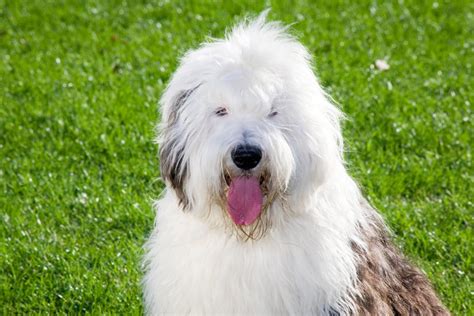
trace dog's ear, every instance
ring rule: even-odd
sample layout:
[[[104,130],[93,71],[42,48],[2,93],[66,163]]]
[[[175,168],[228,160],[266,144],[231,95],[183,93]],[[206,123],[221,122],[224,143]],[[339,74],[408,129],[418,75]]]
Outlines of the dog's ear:
[[[185,193],[185,181],[187,177],[187,171],[188,169],[186,161],[184,159],[184,146],[178,143],[175,137],[169,137],[171,133],[165,133],[159,152],[160,162],[160,169],[162,178],[169,181],[176,194],[179,199],[180,204],[182,204],[185,210],[189,204],[189,200]]]
[[[191,95],[197,87],[192,89],[186,90],[179,92],[177,96],[173,98],[172,102],[168,105],[166,117],[162,117],[162,128],[160,133],[161,145],[159,150],[160,166],[161,174],[162,178],[169,182],[176,193],[183,208],[186,209],[190,203],[185,191],[185,183],[188,176],[188,163],[185,159],[186,142],[180,130],[180,123],[179,116],[183,107]]]

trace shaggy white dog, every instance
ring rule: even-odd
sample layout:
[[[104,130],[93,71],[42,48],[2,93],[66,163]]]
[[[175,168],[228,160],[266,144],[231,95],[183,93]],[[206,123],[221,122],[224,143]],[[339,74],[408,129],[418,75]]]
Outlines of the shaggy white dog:
[[[385,315],[418,313],[426,315],[447,313],[437,298],[426,278],[404,258],[390,242],[380,217],[366,202],[344,167],[340,122],[341,114],[321,88],[311,68],[310,56],[305,48],[286,32],[286,28],[275,22],[267,23],[263,14],[254,21],[237,25],[225,39],[207,43],[185,55],[161,99],[162,121],[159,131],[161,172],[167,186],[162,198],[156,202],[156,225],[146,246],[146,275],[143,282],[146,310],[149,314],[307,314],[326,315],[367,314]]]

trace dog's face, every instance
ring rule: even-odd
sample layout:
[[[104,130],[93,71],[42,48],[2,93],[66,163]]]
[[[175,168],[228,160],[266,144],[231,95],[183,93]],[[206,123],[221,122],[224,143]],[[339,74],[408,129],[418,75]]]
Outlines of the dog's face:
[[[225,41],[208,44],[187,54],[172,79],[161,101],[162,111],[162,121],[160,133],[160,159],[162,176],[179,199],[182,207],[201,216],[205,214],[211,219],[215,217],[215,211],[225,215],[223,220],[239,228],[247,235],[252,235],[279,217],[304,210],[306,193],[322,182],[327,171],[340,156],[340,138],[338,122],[339,113],[323,94],[311,69],[307,53],[302,45],[272,29],[270,24],[267,31],[274,32],[276,40],[268,43],[260,42],[257,33],[254,38],[239,38],[238,29]],[[292,205],[300,205],[302,209],[287,209],[288,199],[293,199]]]

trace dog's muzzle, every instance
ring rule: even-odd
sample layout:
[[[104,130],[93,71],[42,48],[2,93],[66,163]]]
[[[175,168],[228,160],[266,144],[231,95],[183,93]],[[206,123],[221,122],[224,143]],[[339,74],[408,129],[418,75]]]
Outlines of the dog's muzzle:
[[[227,186],[226,194],[227,210],[234,223],[239,226],[245,226],[253,224],[258,218],[262,212],[266,191],[262,189],[267,185],[264,181],[264,175],[261,164],[263,153],[261,148],[256,145],[245,143],[240,143],[230,153],[233,165],[225,174],[225,178]]]

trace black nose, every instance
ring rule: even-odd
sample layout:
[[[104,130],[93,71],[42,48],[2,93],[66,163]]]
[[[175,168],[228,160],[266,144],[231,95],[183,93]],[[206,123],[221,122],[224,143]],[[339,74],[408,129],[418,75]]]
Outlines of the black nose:
[[[239,145],[232,151],[231,156],[233,161],[238,168],[245,170],[249,170],[257,166],[260,161],[262,157],[262,152],[260,148],[252,145],[245,144],[243,145]]]

